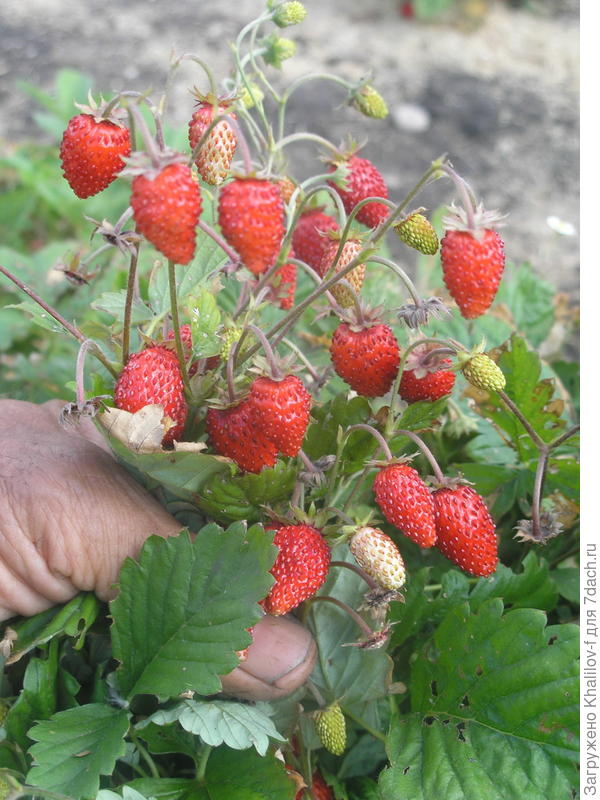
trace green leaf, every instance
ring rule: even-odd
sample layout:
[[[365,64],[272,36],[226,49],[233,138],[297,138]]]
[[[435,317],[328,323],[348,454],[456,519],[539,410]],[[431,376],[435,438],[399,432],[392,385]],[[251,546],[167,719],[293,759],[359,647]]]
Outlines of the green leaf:
[[[127,294],[126,290],[105,292],[91,303],[91,307],[97,310],[106,312],[122,323],[124,316],[124,312]],[[139,325],[154,318],[154,313],[143,301],[138,298],[133,301],[131,309],[131,325]]]
[[[222,346],[222,342],[217,332],[221,324],[221,314],[214,294],[205,288],[201,288],[190,302],[191,331],[192,335],[192,346],[194,357],[205,358],[219,354]]]
[[[45,310],[32,300],[26,300],[20,303],[4,305],[4,309],[16,309],[25,312],[30,318],[33,323],[46,330],[56,333],[62,333],[66,335],[65,329],[49,314]]]
[[[114,656],[123,663],[117,674],[121,690],[130,698],[139,693],[148,693],[170,698],[190,689],[204,695],[220,691],[219,675],[227,674],[237,666],[238,658],[235,653],[250,644],[248,630],[260,616],[259,600],[266,596],[273,581],[269,573],[276,554],[271,535],[257,525],[247,530],[243,523],[235,523],[225,531],[214,524],[202,528],[192,543],[188,533],[166,539],[152,537],[143,545],[138,564],[130,559],[125,562],[120,575],[120,594],[110,605],[115,624],[111,628]]]
[[[309,425],[302,447],[313,461],[325,455],[336,453],[339,428],[345,429],[355,424],[367,422],[372,417],[369,402],[364,397],[355,397],[349,400],[343,393],[336,396],[333,400],[313,409],[311,414],[317,420]],[[360,430],[352,433],[346,448],[342,468],[344,474],[357,471],[376,448],[376,442],[370,434]]]
[[[124,444],[114,437],[108,437],[112,449],[121,463],[129,469],[137,479],[144,483],[150,490],[160,485],[178,497],[190,501],[196,501],[196,496],[213,477],[221,473],[230,472],[230,464],[213,455],[203,453],[179,452],[136,453],[128,449]]]
[[[196,253],[194,258],[187,266],[177,265],[176,270],[178,306],[186,306],[189,296],[197,293],[199,285],[203,282],[227,260],[223,251],[217,243],[208,235],[201,231],[197,235]],[[155,267],[150,278],[148,291],[150,303],[156,315],[161,315],[170,310],[170,296],[166,261],[159,261]]]
[[[131,781],[128,785],[148,797],[152,797],[158,800],[295,800],[295,785],[286,773],[284,764],[273,755],[258,756],[253,750],[237,751],[224,746],[210,752],[202,784],[195,780],[167,778],[157,779],[148,778]]]
[[[387,695],[392,662],[384,649],[364,650],[354,647],[343,647],[349,643],[354,643],[360,640],[362,632],[353,619],[339,607],[323,602],[311,603],[308,620],[319,650],[319,659],[310,679],[317,687],[327,702],[338,699],[342,709],[356,719],[365,721],[370,727],[382,730],[382,720],[378,700]],[[367,586],[358,575],[345,568],[335,567],[330,570],[328,579],[318,594],[333,596],[355,608],[360,605]],[[346,546],[337,546],[332,553],[332,560],[350,560]]]
[[[539,347],[547,337],[554,322],[555,313],[554,300],[557,290],[533,271],[530,264],[526,263],[510,270],[510,278],[501,282],[495,302],[506,306],[512,314],[514,324],[516,329],[525,336],[532,346]]]
[[[205,743],[214,747],[224,744],[239,751],[254,746],[260,755],[264,755],[269,745],[269,738],[285,742],[285,738],[278,733],[270,718],[271,708],[265,703],[257,703],[252,706],[233,701],[220,700],[206,701],[184,700],[173,709],[156,711],[147,721],[160,725],[166,725],[178,721],[183,729],[199,737]],[[139,727],[144,728],[145,722]]]
[[[445,410],[447,405],[447,397],[443,397],[433,402],[425,401],[419,401],[408,405],[397,423],[397,428],[413,431],[420,431],[431,427],[433,423],[437,421]]]
[[[578,754],[578,629],[572,625],[546,627],[545,614],[533,609],[517,609],[502,615],[502,601],[494,599],[483,604],[477,613],[471,613],[467,603],[450,609],[431,641],[412,664],[412,715],[394,719],[387,746],[391,766],[380,775],[380,798],[387,800],[429,800],[433,797],[443,797],[447,800],[471,800],[475,797],[496,800],[519,797],[529,800],[565,800],[578,779],[574,764]]]
[[[197,756],[198,748],[197,739],[178,725],[156,724],[148,719],[142,724],[138,725],[139,735],[146,743],[150,752],[156,754],[184,753],[194,760]]]
[[[51,791],[64,793],[77,800],[81,798],[93,798],[98,790],[100,775],[112,774],[116,760],[125,753],[124,737],[130,724],[127,711],[100,704],[90,704],[56,713],[48,720],[34,726],[28,734],[37,742],[30,750],[35,763],[27,775],[27,782]]]
[[[578,567],[564,567],[551,571],[551,577],[555,583],[558,591],[560,595],[572,603],[579,604],[580,600],[580,571]]]
[[[31,650],[44,644],[57,636],[64,635],[75,638],[75,648],[78,649],[83,646],[86,633],[98,616],[101,604],[93,593],[80,593],[63,606],[54,607],[17,623],[12,626],[18,635],[11,657],[11,661],[16,661]]]
[[[238,751],[223,747],[210,753],[205,775],[206,788],[210,800],[294,800],[296,791],[294,783],[287,775],[284,764],[271,753],[261,757],[253,750]]]
[[[514,402],[543,441],[549,442],[559,434],[565,423],[560,417],[560,403],[555,408],[550,406],[554,393],[554,381],[550,379],[541,379],[541,362],[536,352],[527,349],[525,341],[514,334],[504,346],[499,365],[506,378],[505,392]],[[507,432],[514,443],[518,446],[522,458],[531,450],[530,441],[518,419],[501,405],[499,398],[492,394],[489,403],[495,407],[490,414],[494,422]],[[524,436],[527,442],[521,442]]]
[[[471,608],[475,613],[486,600],[494,597],[503,598],[505,605],[510,605],[515,608],[528,608],[546,610],[552,610],[556,604],[558,598],[556,588],[550,575],[547,562],[539,557],[533,552],[529,552],[523,561],[521,570],[517,573],[503,565],[499,565],[495,573],[487,579],[478,581],[472,590],[469,600]]]
[[[17,743],[23,751],[27,750],[31,743],[30,729],[34,722],[50,718],[56,710],[57,700],[58,646],[50,646],[47,659],[32,658],[27,666],[23,681],[23,687],[17,699],[8,712],[4,723],[9,739]]]
[[[210,800],[210,796],[205,787],[201,786],[197,780],[178,778],[142,778],[133,781],[123,787],[123,800],[128,800],[125,794],[126,789],[133,790],[155,800]]]

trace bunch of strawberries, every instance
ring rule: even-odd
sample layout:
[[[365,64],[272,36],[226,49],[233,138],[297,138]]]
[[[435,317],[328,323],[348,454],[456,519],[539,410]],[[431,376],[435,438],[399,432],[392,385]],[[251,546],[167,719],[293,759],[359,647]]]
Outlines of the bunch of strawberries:
[[[130,214],[135,224],[134,247],[149,242],[173,267],[190,263],[196,256],[196,236],[199,228],[222,248],[229,274],[236,272],[247,296],[256,297],[254,320],[259,321],[260,301],[274,301],[284,314],[269,336],[251,321],[233,333],[220,355],[199,361],[189,323],[179,324],[177,308],[172,308],[172,330],[125,358],[114,388],[114,402],[118,409],[133,413],[149,405],[162,405],[164,420],[163,448],[168,450],[190,434],[194,439],[205,434],[211,451],[250,474],[274,467],[279,456],[309,461],[302,448],[319,387],[311,395],[300,376],[281,368],[273,349],[309,306],[324,298],[339,321],[329,343],[332,368],[354,393],[367,398],[390,397],[385,433],[396,436],[394,407],[399,399],[405,403],[434,402],[452,393],[457,369],[474,385],[487,391],[503,391],[504,377],[494,362],[481,351],[468,352],[456,343],[415,338],[403,352],[391,327],[382,320],[380,310],[367,308],[359,299],[369,260],[389,266],[407,285],[413,302],[399,309],[398,317],[414,330],[444,308],[439,299],[422,300],[401,268],[378,256],[378,243],[389,229],[408,246],[430,256],[440,252],[444,283],[463,317],[471,320],[487,312],[494,299],[504,267],[503,242],[494,227],[497,218],[475,203],[469,188],[444,160],[436,161],[420,185],[443,174],[455,181],[464,205],[450,208],[441,242],[422,208],[403,214],[404,204],[391,201],[386,183],[376,166],[353,147],[332,149],[320,190],[330,194],[335,210],[311,201],[316,192],[272,168],[273,157],[255,166],[243,128],[249,113],[241,98],[248,81],[236,93],[199,95],[188,125],[190,153],[174,152],[165,146],[159,124],[152,136],[136,104],[117,98],[102,107],[91,105],[72,118],[65,130],[60,152],[65,179],[80,199],[100,193],[119,176],[131,178]],[[494,524],[482,498],[463,481],[446,479],[432,461],[437,481],[433,492],[406,459],[393,458],[388,448],[385,462],[374,462],[373,497],[387,523],[423,548],[435,547],[472,576],[489,576],[497,569],[498,549]],[[265,524],[280,552],[271,571],[276,582],[262,604],[267,614],[284,614],[316,595],[331,570],[330,540],[340,532],[294,506],[295,519],[279,518]],[[390,536],[368,523],[345,526],[345,536],[359,569],[378,598],[397,594],[406,579],[401,552]],[[388,110],[377,92],[366,83],[351,93],[351,103],[369,117],[383,117]],[[220,399],[198,400],[190,390],[189,378],[209,372],[223,388]],[[235,373],[262,346],[271,367],[257,375],[244,368],[245,386],[240,394],[235,387]],[[272,8],[276,25],[298,18],[300,2],[285,2]],[[294,300],[299,267],[315,281],[314,291],[298,305]],[[204,191],[216,194],[218,228],[212,228],[202,217]],[[130,130],[135,124],[145,144],[144,150],[135,152]],[[384,450],[388,447],[379,430],[362,424],[376,436]],[[367,646],[379,646],[385,639],[374,635]],[[428,457],[432,456],[417,436],[412,436]],[[261,103],[254,88],[252,101]]]

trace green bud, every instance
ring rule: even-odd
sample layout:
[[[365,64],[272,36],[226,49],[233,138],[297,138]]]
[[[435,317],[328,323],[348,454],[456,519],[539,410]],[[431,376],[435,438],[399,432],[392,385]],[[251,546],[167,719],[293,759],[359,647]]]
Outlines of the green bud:
[[[352,100],[352,105],[364,115],[371,118],[382,119],[388,116],[388,108],[383,98],[375,88],[365,83],[358,91],[354,93]]]
[[[244,85],[241,90],[239,98],[241,103],[246,109],[250,109],[259,103],[264,99],[264,93],[258,85],[252,82],[248,82],[248,86]]]
[[[289,2],[284,2],[275,9],[273,17],[273,22],[281,28],[300,23],[305,19],[307,12],[304,5],[296,0]]]
[[[472,356],[461,369],[467,380],[476,387],[485,391],[500,391],[504,389],[506,384],[506,380],[504,375],[498,366],[490,357],[483,353],[479,353]]]
[[[277,33],[272,35],[262,40],[261,45],[267,50],[263,54],[264,60],[269,64],[279,69],[281,68],[282,62],[290,58],[295,54],[296,46],[292,40],[277,36]]]

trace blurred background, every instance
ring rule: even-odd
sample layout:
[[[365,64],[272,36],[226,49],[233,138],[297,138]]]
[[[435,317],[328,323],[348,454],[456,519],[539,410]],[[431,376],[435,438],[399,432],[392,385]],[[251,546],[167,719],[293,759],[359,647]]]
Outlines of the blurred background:
[[[579,114],[579,7],[575,0],[306,0],[307,20],[282,34],[296,41],[297,52],[279,71],[269,70],[275,84],[283,86],[305,72],[327,70],[353,81],[369,73],[391,109],[385,121],[368,120],[344,104],[345,90],[328,82],[312,81],[295,94],[288,115],[288,133],[306,128],[337,143],[349,134],[365,145],[361,154],[371,159],[385,176],[392,198],[399,199],[437,156],[445,153],[488,206],[508,213],[503,231],[509,263],[530,263],[533,273],[548,281],[556,293],[555,307],[562,307],[569,346],[573,349],[572,324],[578,300]],[[0,8],[0,254],[31,276],[63,256],[72,241],[90,236],[84,214],[100,219],[105,212],[104,199],[76,200],[61,177],[55,151],[67,119],[75,113],[71,97],[84,101],[88,86],[107,97],[120,90],[153,91],[157,98],[164,85],[171,53],[193,52],[210,64],[219,80],[228,76],[232,64],[228,42],[263,9],[263,0],[172,0],[167,4],[154,0],[2,0]],[[208,88],[198,66],[186,61],[175,76],[167,112],[169,125],[186,127],[193,105],[189,87]],[[14,309],[0,309],[0,350],[5,352],[26,332],[22,318]],[[290,149],[294,176],[301,179],[317,171],[318,147],[299,144]],[[454,196],[449,181],[445,188],[436,185],[418,199],[434,209]],[[46,278],[48,300],[70,290],[63,274],[54,270]],[[0,303],[17,302],[4,285],[0,287]],[[35,386],[39,370],[18,375]],[[115,199],[121,191],[126,202],[126,186],[114,187]]]

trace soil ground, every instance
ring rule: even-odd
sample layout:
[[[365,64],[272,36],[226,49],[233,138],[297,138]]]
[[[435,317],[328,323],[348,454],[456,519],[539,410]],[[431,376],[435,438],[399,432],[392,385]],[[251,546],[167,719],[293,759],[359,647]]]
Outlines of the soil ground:
[[[434,158],[445,152],[488,205],[509,213],[504,230],[508,259],[517,262],[528,261],[560,290],[576,297],[578,288],[579,153],[578,149],[579,15],[577,0],[530,0],[528,8],[515,8],[506,0],[496,0],[480,25],[471,31],[447,22],[426,25],[402,18],[394,0],[304,0],[309,13],[302,25],[283,33],[297,41],[297,54],[277,77],[281,85],[308,71],[328,70],[352,81],[372,70],[374,82],[386,98],[392,113],[382,122],[366,120],[349,107],[338,108],[345,94],[338,86],[314,81],[296,94],[289,115],[289,133],[304,127],[338,142],[350,132],[358,140],[369,138],[362,154],[373,159],[389,183],[391,197],[401,197]],[[217,75],[226,76],[231,63],[227,44],[263,7],[261,0],[170,0],[169,4],[153,0],[4,0],[0,5],[0,104],[0,138],[17,139],[32,135],[31,108],[16,82],[21,78],[50,91],[56,70],[67,66],[92,76],[96,89],[107,95],[116,90],[162,88],[170,53],[194,52],[212,65]],[[191,111],[187,86],[203,81],[199,69],[189,63],[179,73],[170,109],[172,122],[185,124]],[[296,176],[314,173],[315,147],[295,147]],[[425,205],[453,199],[450,187],[445,198],[436,184],[435,193],[419,200]],[[565,236],[563,222],[574,227]]]

